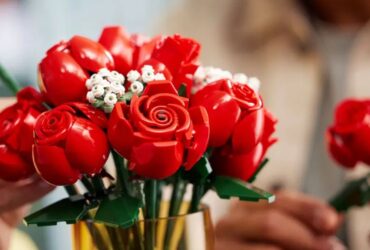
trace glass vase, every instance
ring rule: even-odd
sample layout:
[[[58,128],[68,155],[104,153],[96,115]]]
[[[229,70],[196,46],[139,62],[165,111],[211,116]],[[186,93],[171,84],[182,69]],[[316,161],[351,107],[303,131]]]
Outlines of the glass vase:
[[[73,250],[214,250],[214,233],[209,206],[203,205],[199,212],[188,214],[183,214],[173,217],[164,218],[160,216],[163,214],[163,207],[168,207],[168,204],[161,204],[159,218],[154,220],[140,220],[129,228],[122,228],[112,227],[102,224],[94,223],[90,221],[82,221],[72,226]],[[186,212],[186,209],[181,210]]]

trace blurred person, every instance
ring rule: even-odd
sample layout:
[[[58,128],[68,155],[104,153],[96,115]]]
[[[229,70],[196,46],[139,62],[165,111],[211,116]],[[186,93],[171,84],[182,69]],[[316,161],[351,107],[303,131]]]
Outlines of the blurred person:
[[[36,177],[31,179],[20,181],[16,183],[9,183],[0,180],[0,192],[1,196],[0,203],[0,250],[17,249],[36,249],[31,241],[15,230],[24,217],[29,211],[32,202],[34,202],[44,196],[54,188],[39,178]],[[16,232],[16,238],[13,237]]]
[[[243,73],[260,78],[265,104],[279,120],[277,131],[279,142],[269,151],[270,163],[260,174],[256,184],[264,188],[279,187],[297,192],[282,191],[277,193],[277,202],[272,205],[235,202],[232,207],[228,208],[229,202],[220,204],[209,197],[216,219],[221,219],[216,227],[218,249],[339,249],[344,248],[332,236],[339,226],[342,217],[321,200],[327,200],[340,190],[347,178],[344,173],[329,157],[325,147],[325,129],[331,122],[335,104],[346,97],[370,97],[370,2],[366,0],[237,0],[230,1],[217,0],[185,0],[178,10],[172,10],[164,21],[162,30],[171,33],[177,32],[196,39],[203,45],[203,64]],[[346,219],[342,241],[348,242],[350,249],[359,250],[370,249],[368,237],[370,230],[370,207],[352,209]],[[367,169],[360,165],[351,175],[362,176]]]

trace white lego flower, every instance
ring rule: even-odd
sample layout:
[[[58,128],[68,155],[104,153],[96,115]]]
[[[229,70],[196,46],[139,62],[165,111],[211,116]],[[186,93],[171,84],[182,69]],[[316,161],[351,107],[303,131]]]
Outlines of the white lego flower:
[[[104,88],[105,89],[109,89],[109,88],[111,84],[108,80],[102,80],[98,85]]]
[[[146,83],[151,81],[155,80],[155,76],[154,72],[149,71],[145,71],[143,72],[142,73],[142,81]]]
[[[137,81],[140,77],[141,76],[139,72],[135,70],[130,70],[132,71],[129,71],[127,75],[127,79],[129,82],[133,82]]]
[[[125,89],[123,85],[121,83],[117,82],[111,82],[110,86],[109,87],[109,91],[113,93],[118,95],[118,97],[120,97],[125,93]]]
[[[90,92],[87,92],[86,99],[87,99],[89,103],[93,104],[96,100],[96,99],[92,91],[88,91]]]
[[[93,92],[94,97],[98,98],[103,96],[105,92],[105,90],[103,86],[99,85],[95,85],[92,89],[92,94]]]
[[[116,71],[111,71],[108,77],[106,78],[111,82],[118,82],[122,84],[123,84],[125,80],[124,76]]]
[[[136,93],[134,94],[138,94],[142,92],[144,88],[143,84],[141,82],[137,81],[136,81],[132,83],[130,87],[131,92]]]
[[[155,73],[154,72],[154,68],[150,65],[144,65],[141,69],[142,73],[147,72]]]
[[[101,68],[98,72],[98,75],[102,77],[102,78],[106,78],[109,77],[110,73],[111,75],[111,71],[109,71],[109,70],[105,68]]]
[[[154,80],[166,80],[166,79],[163,73],[157,73],[156,75],[155,73]]]
[[[248,79],[247,85],[254,90],[254,91],[259,92],[260,86],[260,81],[259,79],[255,77],[252,77]]]
[[[239,83],[243,84],[247,84],[248,80],[248,78],[245,74],[241,73],[236,73],[238,74],[234,74],[233,79],[233,81]]]
[[[95,83],[91,80],[93,79],[87,79],[85,85],[88,90],[91,90],[93,88],[94,84]]]
[[[86,80],[86,87],[90,90],[96,85],[100,84],[100,82],[104,80],[101,76],[97,74],[93,74],[93,76],[92,74],[88,80]]]
[[[104,103],[109,106],[114,106],[117,102],[117,98],[116,94],[112,93],[107,93],[104,98]]]

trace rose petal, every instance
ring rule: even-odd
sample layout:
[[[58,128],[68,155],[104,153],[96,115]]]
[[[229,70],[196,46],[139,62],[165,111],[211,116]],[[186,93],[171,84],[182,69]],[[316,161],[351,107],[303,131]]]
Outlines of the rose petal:
[[[170,82],[166,80],[162,80],[164,81],[157,81],[149,82],[144,90],[145,91],[141,94],[144,95],[151,96],[157,94],[169,93],[170,94],[178,95],[178,93],[173,84]]]
[[[130,123],[127,119],[130,108],[126,104],[122,103],[117,103],[111,114],[110,118],[108,122],[108,135],[109,141],[113,148],[121,155],[127,159],[130,159],[131,155],[131,150],[134,142],[133,129]]]
[[[87,120],[81,118],[77,118],[70,130],[66,139],[65,148],[65,153],[68,160],[70,164],[74,169],[78,169],[82,173],[91,175],[99,173],[107,160],[109,153],[109,148],[107,139],[105,133],[98,126]]]
[[[7,147],[6,145],[0,144],[0,179],[13,182],[30,177],[35,171],[33,166],[31,162],[27,162],[16,152]]]
[[[203,106],[207,111],[209,119],[210,125],[210,135],[209,146],[214,147],[218,147],[224,145],[230,137],[233,130],[239,119],[241,112],[239,106],[235,100],[228,94],[223,91],[215,90],[217,91],[202,91],[208,87],[206,87],[193,96],[191,103],[192,106]]]
[[[331,155],[337,162],[344,166],[349,168],[353,168],[356,164],[357,160],[351,151],[343,142],[340,137],[335,135],[333,131],[329,129],[326,135],[328,143],[328,148]]]
[[[240,179],[246,181],[252,177],[258,168],[262,160],[264,155],[264,151],[263,147],[260,142],[251,152],[239,154],[232,152],[231,148],[221,148],[214,151],[210,160],[216,175],[222,175]]]
[[[243,152],[248,152],[258,144],[261,140],[264,133],[264,117],[265,117],[263,108],[255,111],[245,115],[243,119],[236,124],[232,136],[232,143],[234,152],[242,153]]]
[[[150,142],[141,144],[133,147],[131,161],[131,170],[137,174],[142,177],[156,179],[163,179],[168,177],[172,175],[177,172],[181,165],[183,160],[183,155],[184,149],[182,143],[175,141],[165,141],[163,142]]]
[[[94,72],[98,72],[102,68],[106,68],[110,70],[114,70],[114,62],[112,57],[110,53],[100,44],[94,41],[84,37],[80,36],[73,36],[69,43],[69,47],[73,57],[81,66],[83,68],[88,71]]]
[[[119,26],[115,26],[109,27],[104,28],[101,35],[99,39],[99,43],[103,45],[111,54],[113,57],[115,65],[115,70],[125,75],[132,69],[133,59],[133,55],[135,47],[129,35],[125,31],[123,27]]]
[[[210,133],[209,121],[207,111],[202,107],[194,107],[189,109],[189,114],[190,114],[193,126],[193,140],[191,146],[187,150],[187,158],[184,164],[185,169],[188,170],[192,168],[196,164],[207,149]]]
[[[65,154],[64,149],[56,146],[51,146],[35,145],[33,148],[33,157],[36,170],[40,176],[42,178],[49,183],[55,185],[72,185],[80,178],[80,174],[77,170],[72,168],[67,159]]]
[[[55,105],[59,105],[64,103],[73,101],[82,102],[86,101],[86,95],[87,91],[85,83],[88,78],[88,74],[81,67],[70,55],[62,52],[55,52],[46,56],[41,62],[39,66],[40,77],[39,80],[40,88],[45,94],[49,102]]]
[[[71,107],[76,111],[78,111],[79,115],[83,115],[83,116],[91,121],[95,124],[104,129],[107,128],[107,122],[108,122],[107,118],[105,114],[102,110],[95,108],[90,105],[83,103],[79,103],[73,102],[75,103],[68,103],[67,105]]]

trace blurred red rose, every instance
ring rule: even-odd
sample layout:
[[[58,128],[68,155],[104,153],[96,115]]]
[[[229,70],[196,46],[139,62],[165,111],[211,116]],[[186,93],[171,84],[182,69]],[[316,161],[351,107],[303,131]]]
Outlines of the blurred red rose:
[[[42,95],[32,88],[28,87],[20,91],[17,95],[17,102],[0,113],[0,178],[7,181],[16,181],[30,177],[35,172],[32,161],[33,130],[38,116],[44,111],[44,107],[42,105]]]
[[[106,127],[106,118],[103,112],[85,104],[75,103],[62,105],[39,116],[35,126],[33,154],[34,163],[37,171],[44,180],[54,185],[70,185],[76,182],[80,178],[82,174],[93,175],[100,172],[108,157],[109,153],[109,147],[107,138],[103,129]]]
[[[338,163],[345,167],[352,168],[359,162],[362,162],[370,166],[370,100],[365,100],[347,99],[340,103],[335,110],[334,124],[327,129],[327,138],[328,148],[331,155]]]
[[[63,41],[55,45],[47,51],[46,57],[41,62],[39,65],[39,82],[40,88],[47,98],[48,101],[54,105],[60,105],[69,102],[84,102],[86,99],[87,89],[85,85],[86,81],[92,73],[97,73],[101,68],[105,68],[112,70],[114,66],[112,55],[100,44],[87,38],[80,36],[74,36],[68,41]]]
[[[171,176],[182,166],[189,170],[200,158],[207,148],[209,135],[209,126],[207,113],[204,108],[198,107],[194,107],[188,110],[188,99],[183,97],[178,96],[177,91],[169,81],[154,81],[149,83],[140,97],[134,96],[129,107],[124,103],[118,103],[112,113],[108,126],[108,136],[112,147],[124,157],[130,161],[130,169],[138,175],[145,178],[162,179]]]

